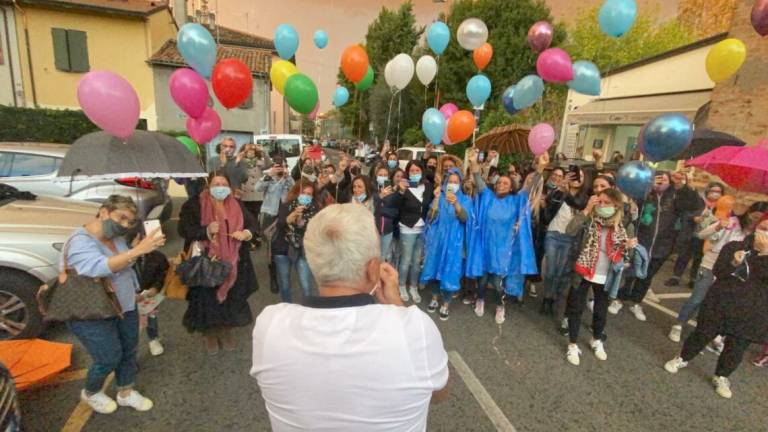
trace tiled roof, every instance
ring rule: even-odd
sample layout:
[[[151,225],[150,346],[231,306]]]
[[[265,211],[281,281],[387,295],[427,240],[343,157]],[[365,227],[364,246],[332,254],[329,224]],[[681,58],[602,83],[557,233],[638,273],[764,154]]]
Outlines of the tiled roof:
[[[219,25],[214,28],[208,28],[219,44],[233,45],[265,49],[275,51],[274,42],[270,39],[258,36]]]
[[[58,9],[68,9],[87,10],[95,12],[103,12],[127,15],[142,16],[150,15],[158,11],[168,8],[168,4],[164,1],[134,0],[19,0],[20,5],[36,5]]]
[[[267,75],[271,64],[272,52],[266,49],[219,44],[217,52],[217,60],[228,58],[235,58],[240,60],[250,68],[253,74],[260,74]],[[176,40],[170,39],[155,53],[152,56],[147,62],[153,65],[162,65],[178,67],[188,66],[177,49]]]

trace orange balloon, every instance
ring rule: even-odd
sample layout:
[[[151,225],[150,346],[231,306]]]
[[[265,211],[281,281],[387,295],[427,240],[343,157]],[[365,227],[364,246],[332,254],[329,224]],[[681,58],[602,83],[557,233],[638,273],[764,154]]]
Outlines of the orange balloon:
[[[493,55],[493,49],[490,43],[486,42],[481,46],[473,51],[473,59],[475,64],[481,71],[485,69],[490,62]]]
[[[472,136],[472,134],[476,127],[476,120],[474,115],[469,111],[463,110],[457,112],[450,117],[447,126],[447,132],[449,140],[453,143],[457,143],[463,141]]]
[[[731,214],[736,201],[736,197],[729,195],[724,195],[716,201],[714,214],[717,219],[724,220],[729,218]]]
[[[343,51],[341,59],[341,68],[346,78],[355,83],[360,82],[365,76],[368,70],[369,60],[366,51],[359,45],[350,45]]]

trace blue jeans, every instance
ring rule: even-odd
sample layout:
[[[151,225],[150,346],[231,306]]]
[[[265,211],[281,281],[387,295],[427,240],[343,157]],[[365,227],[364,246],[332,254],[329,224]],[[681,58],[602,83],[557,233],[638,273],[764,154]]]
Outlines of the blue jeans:
[[[505,302],[505,298],[504,289],[502,283],[504,278],[501,276],[489,273],[486,273],[480,280],[477,289],[477,298],[480,300],[484,300],[486,295],[487,287],[489,283],[493,286],[495,292],[496,292],[498,301],[497,305],[503,307]]]
[[[157,317],[157,309],[147,316],[147,324],[146,329],[147,337],[151,340],[155,340],[159,338],[159,327]]]
[[[439,281],[432,281],[429,283],[431,286],[431,292],[434,298],[442,294],[443,303],[447,305],[447,304],[451,304],[450,303],[456,293],[444,290],[441,290]]]
[[[287,255],[275,255],[273,258],[276,266],[280,295],[283,302],[292,303],[291,287],[290,280],[291,268],[295,267],[297,273],[303,296],[306,297],[311,296],[314,285],[313,277],[305,257],[301,256],[297,258],[292,258]]]
[[[394,259],[392,251],[393,233],[389,233],[380,237],[381,256],[381,260],[389,263],[393,263]]]
[[[418,283],[419,275],[421,264],[423,250],[424,240],[423,234],[406,234],[400,233],[400,260],[398,269],[399,275],[399,286],[407,286],[409,279],[415,288]]]
[[[706,296],[707,292],[714,282],[714,276],[711,269],[701,267],[697,278],[691,295],[681,308],[677,318],[678,323],[682,324],[688,321],[695,312],[696,312]]]
[[[123,319],[115,318],[103,320],[93,320],[71,321],[67,323],[70,330],[75,334],[92,358],[93,362],[89,368],[86,379],[85,390],[90,393],[97,393],[101,390],[108,375],[114,371],[116,383],[119,389],[128,388],[134,384],[137,371],[136,357],[139,334],[139,324],[138,313],[135,311],[125,312]]]
[[[544,298],[549,299],[555,299],[560,297],[570,280],[574,270],[568,265],[570,256],[574,241],[573,237],[554,231],[548,231],[545,236],[545,261],[543,278],[544,284]]]

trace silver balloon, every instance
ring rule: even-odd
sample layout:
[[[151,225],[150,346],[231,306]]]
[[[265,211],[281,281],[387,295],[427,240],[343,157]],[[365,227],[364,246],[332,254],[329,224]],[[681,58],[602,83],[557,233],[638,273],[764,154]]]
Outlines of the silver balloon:
[[[464,49],[472,51],[480,47],[487,42],[488,36],[488,29],[485,23],[481,20],[477,18],[468,18],[462,22],[457,31],[457,39],[459,43]]]

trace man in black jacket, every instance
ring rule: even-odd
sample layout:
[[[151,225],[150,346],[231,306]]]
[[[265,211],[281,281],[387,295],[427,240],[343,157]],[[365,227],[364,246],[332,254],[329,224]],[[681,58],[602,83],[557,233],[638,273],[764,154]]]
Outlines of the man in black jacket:
[[[677,240],[674,248],[678,255],[675,263],[674,272],[674,276],[664,283],[667,286],[677,286],[684,271],[688,263],[696,253],[696,249],[703,246],[702,242],[695,237],[695,233],[697,225],[695,218],[701,214],[704,209],[704,201],[698,193],[687,185],[687,176],[683,171],[679,171],[672,174],[672,182],[675,192],[675,199],[679,206],[680,216],[676,228],[678,227]],[[691,268],[691,285],[697,272],[697,268]],[[694,259],[694,267],[696,263]]]

